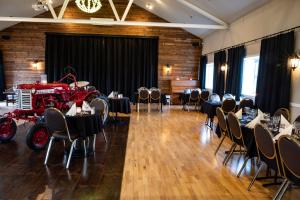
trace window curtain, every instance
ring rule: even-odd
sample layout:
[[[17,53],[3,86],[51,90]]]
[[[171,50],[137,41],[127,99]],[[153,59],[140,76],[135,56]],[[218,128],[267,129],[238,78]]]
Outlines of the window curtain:
[[[199,76],[198,80],[200,80],[200,85],[201,89],[205,89],[205,80],[206,72],[207,56],[205,55],[203,56],[201,56],[200,61],[200,65],[199,74],[198,72]]]
[[[290,98],[291,74],[291,69],[288,65],[288,57],[294,53],[295,43],[294,31],[273,37],[261,40],[261,47],[260,56],[258,77],[257,81],[256,98],[256,104],[261,110],[265,112],[274,113],[279,107],[289,108]]]
[[[232,48],[228,50],[228,57],[227,64],[228,66],[226,84],[226,93],[228,93],[232,94],[236,96],[236,100],[240,100],[241,91],[242,83],[243,65],[243,61],[246,55],[246,49],[244,45],[238,47]]]
[[[69,65],[77,71],[77,80],[84,80],[88,81],[104,94],[108,94],[112,91],[117,91],[121,93],[125,96],[130,97],[138,88],[142,86],[150,88],[158,86],[158,37],[152,37],[113,36],[91,35],[68,35],[49,33],[46,36],[46,71],[49,81],[59,80],[64,73],[64,68]]]
[[[0,52],[0,100],[4,100],[5,99],[5,95],[3,93],[5,90],[5,79],[4,70],[3,55],[1,49]]]
[[[224,51],[220,51],[215,53],[214,56],[214,69],[213,86],[213,93],[216,93],[220,95],[221,96],[223,96],[224,92],[225,82],[225,73],[221,71],[221,66],[226,63],[226,54],[225,49]]]

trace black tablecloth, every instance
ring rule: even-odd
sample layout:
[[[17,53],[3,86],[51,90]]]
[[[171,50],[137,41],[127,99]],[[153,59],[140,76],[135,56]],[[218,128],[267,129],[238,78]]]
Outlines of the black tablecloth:
[[[119,113],[117,112],[122,113],[128,114],[131,113],[130,100],[128,97],[125,97],[121,98],[109,98],[110,110],[110,112]]]
[[[139,96],[138,92],[135,92],[133,95],[132,100],[133,104],[136,104],[138,100],[138,94]],[[164,106],[165,104],[166,106],[167,102],[166,94],[163,94],[162,92],[161,97],[161,102]],[[153,101],[154,103],[158,103],[158,101],[154,102],[156,101]]]
[[[201,107],[202,112],[207,114],[209,119],[213,120],[213,119],[216,114],[216,109],[217,107],[221,107],[222,106],[222,102],[214,102],[210,101],[207,101],[203,102],[203,103]]]
[[[81,115],[71,116],[66,116],[66,120],[68,125],[68,127],[71,133],[76,133],[80,135],[80,137],[85,138],[88,136],[93,136],[91,135],[99,133],[102,127],[102,120],[100,115],[96,115],[85,114]]]

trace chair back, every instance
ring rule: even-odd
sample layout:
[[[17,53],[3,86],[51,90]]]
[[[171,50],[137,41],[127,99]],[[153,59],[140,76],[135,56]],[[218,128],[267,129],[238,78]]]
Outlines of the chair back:
[[[151,88],[150,91],[150,96],[151,100],[159,100],[161,97],[161,93],[160,89],[156,88]]]
[[[199,90],[195,90],[197,89],[193,90],[192,90],[190,94],[190,99],[196,101],[194,100],[199,100],[199,94],[200,96]]]
[[[254,107],[254,103],[252,99],[249,98],[245,98],[240,101],[239,109],[244,109],[246,107],[253,108]]]
[[[205,90],[206,91],[202,91],[200,95],[201,100],[206,101],[208,100],[210,94],[209,91]]]
[[[236,105],[236,101],[232,98],[228,98],[224,100],[222,104],[222,110],[226,113],[233,112],[235,109]]]
[[[239,144],[242,145],[244,145],[243,137],[239,121],[235,114],[236,113],[230,112],[229,111],[227,118],[230,132],[232,136],[234,141]]]
[[[227,93],[223,95],[223,101],[227,99],[234,99],[234,96],[231,94]]]
[[[138,91],[139,95],[139,99],[144,100],[148,100],[149,98],[149,90],[147,88],[143,87],[141,87]]]
[[[269,159],[274,159],[276,155],[276,152],[272,136],[269,130],[261,124],[257,124],[254,129],[254,134],[257,148],[260,154],[264,156]]]
[[[278,116],[283,115],[289,122],[290,120],[290,113],[288,109],[284,108],[279,108],[279,110],[278,108],[274,114],[274,116]]]
[[[47,128],[49,130],[50,134],[53,134],[55,132],[59,132],[60,134],[64,134],[69,137],[70,141],[71,139],[65,117],[61,111],[55,108],[49,108],[45,110],[44,116]]]
[[[216,110],[216,114],[218,121],[219,126],[220,128],[223,132],[227,132],[227,126],[226,117],[223,111],[220,107],[217,107]]]
[[[98,98],[95,99],[94,98],[90,104],[90,107],[95,108],[95,113],[101,115],[102,119],[102,121],[104,124],[107,119],[109,112],[108,104],[105,100]]]
[[[284,176],[291,181],[299,185],[300,183],[300,147],[299,142],[294,139],[290,136],[284,135],[279,138],[278,142],[279,152],[281,159],[282,166],[283,168]]]
[[[219,102],[220,100],[220,96],[218,94],[214,93],[210,95],[209,98],[210,101]]]
[[[88,92],[92,92],[96,90],[96,87],[94,86],[87,86],[87,90]]]

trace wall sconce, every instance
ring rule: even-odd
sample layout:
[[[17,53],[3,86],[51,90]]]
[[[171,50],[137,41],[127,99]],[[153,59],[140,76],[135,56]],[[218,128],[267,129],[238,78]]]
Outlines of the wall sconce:
[[[32,66],[34,70],[38,70],[38,65],[39,61],[38,60],[34,60]]]
[[[224,72],[227,70],[227,64],[223,64],[222,66],[221,64],[221,71]]]
[[[300,60],[299,56],[295,54],[294,56],[290,58],[290,65],[293,71],[296,70],[299,66],[300,68]]]
[[[166,71],[168,77],[170,75],[171,67],[169,64],[166,64]]]

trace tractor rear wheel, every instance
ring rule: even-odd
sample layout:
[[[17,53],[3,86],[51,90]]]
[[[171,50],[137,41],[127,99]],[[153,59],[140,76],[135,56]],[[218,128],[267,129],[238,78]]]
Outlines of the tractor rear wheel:
[[[1,118],[0,121],[0,142],[7,142],[11,140],[15,135],[17,130],[17,126],[15,121],[13,119],[9,118]]]
[[[50,136],[49,135],[46,125],[42,123],[37,123],[28,130],[26,138],[26,142],[29,148],[35,151],[39,151],[45,149],[49,141]]]

